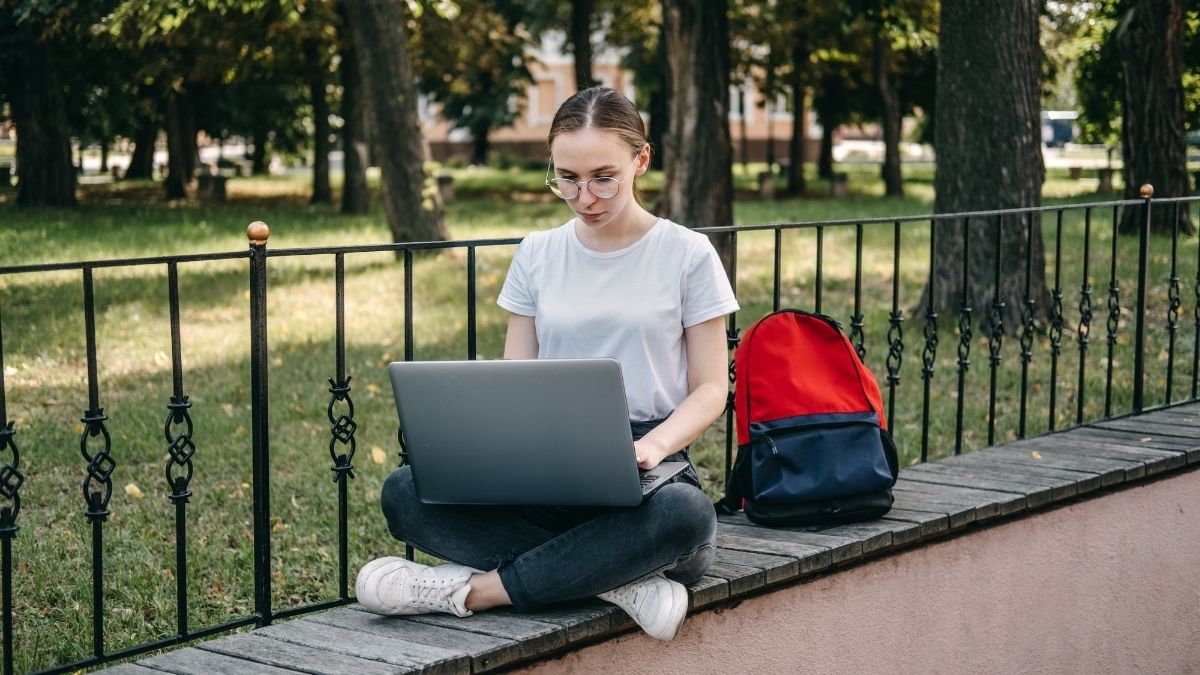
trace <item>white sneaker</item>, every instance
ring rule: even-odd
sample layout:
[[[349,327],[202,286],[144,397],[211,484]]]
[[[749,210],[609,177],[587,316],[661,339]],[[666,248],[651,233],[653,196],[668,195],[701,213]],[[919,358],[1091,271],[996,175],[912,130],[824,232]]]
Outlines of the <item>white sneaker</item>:
[[[677,582],[669,580],[660,575],[655,575],[598,595],[597,597],[620,607],[651,637],[661,640],[672,640],[686,615],[688,600],[686,587]]]
[[[438,612],[449,613],[461,617],[469,616],[473,613],[465,608],[465,600],[471,589],[468,583],[470,576],[481,571],[457,564],[446,564],[435,567],[426,566],[397,557],[384,557],[372,561],[363,566],[357,577],[355,588],[358,602],[372,612],[388,615],[406,615]]]

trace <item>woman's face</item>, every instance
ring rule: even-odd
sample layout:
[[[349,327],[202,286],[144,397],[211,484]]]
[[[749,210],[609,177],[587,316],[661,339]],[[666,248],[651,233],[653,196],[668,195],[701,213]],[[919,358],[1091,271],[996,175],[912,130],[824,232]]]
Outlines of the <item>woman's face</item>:
[[[614,222],[621,222],[621,215],[633,199],[634,177],[644,174],[648,166],[649,156],[648,145],[636,154],[631,153],[629,146],[613,133],[588,127],[559,135],[553,141],[551,152],[556,178],[569,179],[580,183],[602,177],[615,178],[621,182],[617,195],[607,198],[598,198],[586,187],[580,190],[577,198],[565,201],[589,229],[598,230]]]

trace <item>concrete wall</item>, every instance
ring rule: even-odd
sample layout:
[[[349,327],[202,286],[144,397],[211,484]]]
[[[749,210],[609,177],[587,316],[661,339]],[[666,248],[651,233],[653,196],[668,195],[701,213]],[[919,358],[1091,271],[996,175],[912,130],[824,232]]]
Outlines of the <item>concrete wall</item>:
[[[688,617],[675,641],[662,644],[637,632],[529,668],[531,673],[889,673],[1200,673],[1200,470],[1171,477],[915,549],[748,600],[733,607]]]

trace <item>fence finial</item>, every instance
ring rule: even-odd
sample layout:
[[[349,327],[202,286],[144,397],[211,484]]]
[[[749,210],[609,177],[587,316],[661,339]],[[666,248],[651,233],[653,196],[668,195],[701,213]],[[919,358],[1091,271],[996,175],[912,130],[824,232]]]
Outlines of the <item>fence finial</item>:
[[[260,246],[266,245],[270,232],[269,228],[266,223],[259,221],[253,221],[247,228],[246,233],[251,245]]]
[[[1141,198],[1145,199],[1149,199],[1153,197],[1154,191],[1154,187],[1148,183],[1144,184],[1140,187],[1140,192]]]

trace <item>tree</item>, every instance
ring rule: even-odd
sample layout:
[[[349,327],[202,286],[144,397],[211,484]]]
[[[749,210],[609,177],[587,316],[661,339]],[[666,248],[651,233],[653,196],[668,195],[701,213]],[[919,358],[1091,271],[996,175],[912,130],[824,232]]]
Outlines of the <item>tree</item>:
[[[1189,195],[1184,119],[1183,72],[1184,14],[1181,0],[1136,0],[1126,3],[1114,35],[1121,64],[1123,86],[1121,131],[1124,150],[1123,178],[1125,199],[1137,199],[1141,184],[1153,184],[1156,197],[1179,197]],[[1137,209],[1126,209],[1121,224],[1121,231],[1137,231],[1141,225],[1141,215]],[[1151,222],[1156,230],[1170,232],[1174,225],[1170,219],[1160,218]],[[1181,209],[1181,230],[1189,234],[1194,231],[1187,209]]]
[[[789,195],[800,195],[804,193],[806,185],[804,166],[806,158],[807,128],[806,96],[812,75],[811,50],[811,35],[808,24],[808,1],[802,0],[794,3],[791,25],[791,61],[787,83],[792,95],[793,103],[793,123],[792,134],[789,146],[789,159],[786,173],[787,181],[785,193]]]
[[[941,29],[937,76],[936,145],[939,157],[935,171],[936,211],[942,213],[1040,206],[1044,168],[1040,140],[1040,60],[1037,0],[1017,0],[1001,3],[973,3],[962,0],[943,0],[941,7]],[[1001,321],[1007,331],[1019,326],[1025,298],[1027,240],[1032,242],[1032,265],[1028,281],[1036,313],[1044,314],[1048,304],[1040,219],[1034,214],[1024,217],[988,218],[969,222],[970,250],[967,298],[984,325],[993,326],[985,309],[996,299],[1004,303]],[[961,221],[950,219],[937,222],[932,278],[921,302],[937,311],[956,311],[962,298],[963,231]],[[994,296],[996,262],[1000,264],[999,297]],[[1001,237],[998,248],[994,236],[999,225]]]
[[[339,11],[342,20],[340,29],[342,100],[341,114],[343,121],[342,132],[344,179],[341,212],[360,214],[369,212],[369,195],[366,176],[368,161],[367,116],[362,94],[362,84],[357,52],[345,13],[345,2],[340,2]]]
[[[472,163],[482,165],[488,162],[490,129],[511,125],[519,111],[515,103],[533,80],[527,65],[527,47],[533,38],[523,23],[524,15],[522,6],[509,0],[458,0],[458,16],[441,15],[432,4],[425,7],[416,21],[413,44],[415,68],[419,88],[441,107],[441,116],[454,127],[468,130],[473,138]]]
[[[19,206],[75,206],[75,168],[72,162],[65,101],[58,73],[57,56],[67,35],[49,29],[58,8],[55,3],[29,5],[21,2],[22,6],[0,13],[0,35],[4,36],[0,51],[0,83],[6,91],[17,132],[17,149],[16,154],[19,183],[17,202]]]
[[[373,130],[381,149],[380,161],[385,205],[394,240],[398,242],[444,240],[447,236],[442,220],[441,204],[435,188],[428,189],[423,163],[424,151],[408,44],[407,14],[401,0],[347,0],[346,6],[355,45],[371,45],[370,49],[357,49]]]
[[[663,27],[670,78],[670,121],[665,142],[664,186],[661,207],[666,217],[690,227],[732,226],[732,149],[728,122],[730,57],[726,2],[722,0],[663,0]],[[728,266],[728,246],[718,246]],[[717,242],[724,243],[728,238],[719,235]]]
[[[592,76],[592,49],[591,40],[593,28],[593,17],[596,7],[596,0],[572,0],[571,4],[570,33],[570,43],[573,49],[574,71],[577,91],[586,89],[596,84]]]

